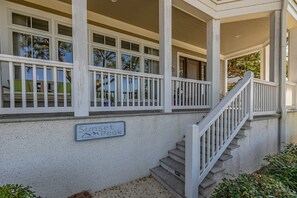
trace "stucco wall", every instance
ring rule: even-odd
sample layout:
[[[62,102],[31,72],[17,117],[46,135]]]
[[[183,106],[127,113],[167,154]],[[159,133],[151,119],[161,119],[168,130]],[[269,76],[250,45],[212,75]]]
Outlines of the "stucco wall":
[[[292,111],[287,113],[286,128],[286,143],[297,143],[297,111]]]
[[[167,155],[167,151],[175,147],[175,143],[182,140],[184,134],[183,129],[189,124],[195,123],[201,119],[204,113],[176,113],[174,114],[165,114],[145,116],[118,117],[83,119],[74,119],[50,121],[21,122],[17,123],[1,123],[0,126],[0,185],[8,183],[19,183],[32,186],[36,190],[38,195],[49,197],[61,198],[83,190],[90,190],[94,191],[99,190],[145,176],[149,174],[149,169],[159,164],[159,159]],[[126,136],[122,137],[81,142],[74,142],[74,125],[80,123],[106,122],[107,121],[126,121]]]
[[[239,149],[234,149],[231,154],[233,155],[232,160],[227,161],[226,166],[226,170],[227,176],[233,175],[236,175],[242,172],[253,172],[259,169],[264,162],[263,159],[266,155],[276,153],[278,150],[278,118],[272,118],[268,119],[255,119],[251,122],[246,122],[251,128],[245,131],[245,138],[239,140],[238,145],[240,145]]]

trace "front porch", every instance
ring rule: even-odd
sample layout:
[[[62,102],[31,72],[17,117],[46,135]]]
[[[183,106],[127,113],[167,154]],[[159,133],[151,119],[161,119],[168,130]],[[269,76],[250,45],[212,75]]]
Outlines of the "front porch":
[[[270,11],[258,17],[252,15],[243,20],[235,21],[233,17],[225,21],[215,20],[209,20],[208,16],[194,16],[182,11],[184,5],[165,1],[156,2],[147,5],[152,12],[160,11],[159,18],[153,18],[153,24],[149,24],[146,31],[130,24],[131,29],[144,32],[145,38],[126,33],[121,33],[107,28],[98,27],[102,20],[109,17],[120,18],[122,13],[115,13],[122,5],[119,1],[115,4],[109,3],[108,6],[116,6],[115,11],[104,17],[103,9],[94,9],[90,7],[94,2],[90,0],[84,3],[55,1],[56,5],[65,8],[64,12],[71,15],[68,10],[72,8],[72,19],[48,12],[40,11],[8,1],[3,1],[2,11],[8,15],[2,16],[10,23],[2,22],[6,30],[1,33],[2,41],[0,59],[1,67],[0,114],[70,113],[76,116],[87,116],[91,113],[129,111],[159,111],[168,113],[178,110],[201,110],[213,108],[227,92],[227,63],[230,58],[265,49],[271,52],[277,50],[267,45],[267,40],[274,35],[267,33],[270,18],[276,17]],[[255,81],[255,112],[275,113],[279,111],[278,92],[279,79],[275,78],[277,70],[275,65],[266,60],[261,73],[272,71],[273,78],[263,77],[261,81]],[[247,29],[238,32],[234,37],[230,37],[229,28],[236,27],[241,23],[248,26],[254,25],[256,31],[262,35],[257,38],[251,36],[243,35]],[[294,107],[296,84],[291,81],[288,85],[288,93],[287,106]],[[128,25],[129,19],[123,18],[123,23],[110,19],[112,25]],[[196,31],[201,38],[195,40],[189,37],[183,38],[183,33],[189,36]],[[188,25],[193,25],[202,29],[191,28],[189,33],[182,30]],[[49,14],[54,22],[39,17],[43,14]],[[157,24],[160,33],[151,34]],[[30,20],[31,25],[23,28],[25,20]],[[31,39],[33,46],[28,47],[26,39]],[[179,17],[185,18],[188,24],[182,24]],[[19,11],[23,9],[31,11],[33,15]],[[83,20],[75,17],[81,14],[85,15]],[[276,24],[270,23],[272,33]],[[85,9],[74,10],[79,6]],[[130,20],[138,24],[142,22]],[[103,7],[108,5],[100,3]],[[170,7],[169,11],[164,7]],[[227,45],[232,42],[232,46]]]

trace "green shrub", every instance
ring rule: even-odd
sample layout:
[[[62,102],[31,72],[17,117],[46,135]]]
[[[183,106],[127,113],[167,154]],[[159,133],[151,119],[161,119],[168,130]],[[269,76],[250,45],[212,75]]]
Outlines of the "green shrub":
[[[212,196],[214,198],[245,198],[268,197],[273,198],[271,197],[280,198],[297,198],[297,195],[293,192],[287,187],[280,182],[274,179],[264,175],[254,173],[252,174],[243,174],[233,180],[224,179],[215,190]]]
[[[263,167],[260,172],[263,174],[268,175],[273,178],[281,182],[296,192],[297,192],[297,145],[292,144],[288,144],[290,145],[285,146],[284,150],[278,154],[266,156],[264,159],[269,163]]]
[[[37,198],[37,195],[36,197],[35,192],[33,192],[29,186],[25,187],[23,185],[15,184],[6,184],[8,185],[0,186],[0,198]]]

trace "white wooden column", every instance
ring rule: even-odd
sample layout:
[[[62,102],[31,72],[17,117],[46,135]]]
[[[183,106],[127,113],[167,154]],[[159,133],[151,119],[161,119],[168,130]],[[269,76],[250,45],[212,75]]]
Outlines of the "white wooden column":
[[[224,60],[224,92],[222,93],[226,94],[228,91],[228,60]]]
[[[289,32],[289,46],[288,53],[289,51],[288,58],[288,79],[289,81],[297,83],[297,27],[292,29]],[[297,100],[296,102],[297,96],[296,94],[295,96],[293,96],[293,105],[296,109]],[[297,89],[296,90],[297,92]]]
[[[289,32],[289,57],[288,76],[289,81],[292,81],[297,83],[297,27],[292,29]]]
[[[83,116],[89,116],[89,88],[88,83],[89,85],[88,74],[88,50],[87,27],[87,0],[72,0],[72,10],[73,46],[73,83],[74,105],[74,116],[78,117]]]
[[[286,121],[287,117],[286,100],[286,59],[287,39],[287,16],[288,0],[283,0],[282,3],[282,7],[280,19],[281,24],[280,27],[280,54],[279,75],[279,101],[281,117],[279,120],[279,148],[282,149],[286,143],[288,143],[291,141],[286,139]]]
[[[269,77],[269,81],[275,82],[278,83],[279,81],[279,77],[280,69],[279,71],[280,59],[280,52],[281,28],[281,11],[275,11],[271,14],[270,19],[270,60]]]
[[[171,80],[172,76],[172,0],[159,0],[159,24],[160,46],[160,74],[164,75],[163,88],[162,98],[163,100],[163,106],[164,106],[163,110],[166,114],[172,112],[172,84]]]
[[[217,104],[218,104],[220,97],[220,20],[212,19],[207,24],[207,80],[212,82],[211,105],[213,107]]]

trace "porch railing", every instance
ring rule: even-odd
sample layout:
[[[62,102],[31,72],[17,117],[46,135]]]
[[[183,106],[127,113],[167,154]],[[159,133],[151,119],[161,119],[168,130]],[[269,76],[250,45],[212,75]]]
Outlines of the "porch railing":
[[[297,91],[297,83],[292,82],[288,81],[286,83],[286,106],[289,108],[296,108],[296,103],[297,95],[296,97]]]
[[[158,110],[162,109],[163,77],[162,75],[159,75],[143,73],[127,71],[89,66],[89,70],[91,79],[91,92],[90,111],[102,111],[125,110]]]
[[[276,83],[261,80],[257,79],[254,79],[254,86],[253,84],[254,89],[253,93],[254,97],[253,101],[254,105],[253,111],[254,115],[261,115],[276,114],[278,110],[278,84]]]
[[[72,86],[71,82],[72,74],[72,64],[32,59],[0,54],[0,110],[1,114],[35,113],[71,112],[73,111],[72,102]]]
[[[181,78],[172,78],[172,105],[173,109],[193,109],[200,108],[198,109],[206,108],[210,108],[211,86],[211,82],[194,80]]]

